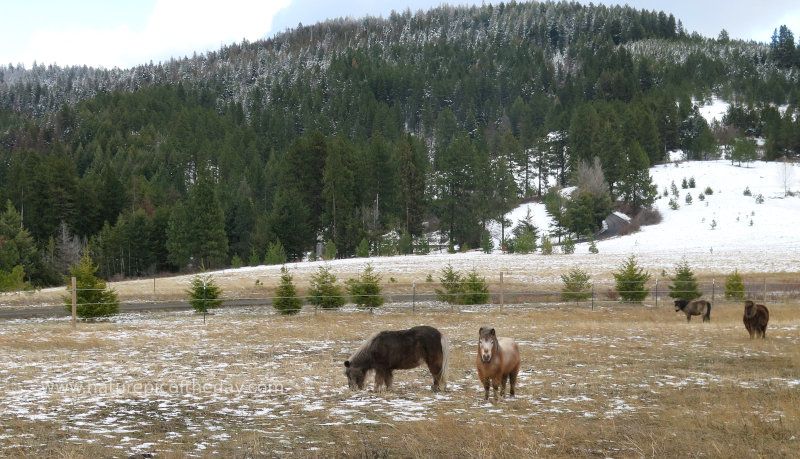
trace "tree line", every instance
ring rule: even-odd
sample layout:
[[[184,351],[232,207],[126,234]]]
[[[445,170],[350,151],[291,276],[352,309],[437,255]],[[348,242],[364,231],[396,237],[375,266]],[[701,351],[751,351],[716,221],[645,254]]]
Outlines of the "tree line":
[[[524,199],[542,199],[556,220],[555,237],[573,238],[596,232],[604,215],[618,207],[633,213],[650,205],[655,195],[647,168],[666,160],[668,152],[681,148],[690,160],[717,157],[720,145],[741,145],[746,137],[764,136],[766,159],[800,154],[800,124],[794,115],[798,96],[796,50],[791,32],[783,26],[769,46],[690,34],[670,15],[627,8],[545,2],[464,8],[441,7],[422,13],[399,12],[384,20],[332,21],[296,29],[268,40],[232,46],[207,55],[126,70],[100,71],[77,69],[3,67],[0,76],[0,199],[5,210],[0,241],[24,238],[25,256],[9,243],[0,243],[0,271],[8,275],[20,265],[24,281],[36,286],[55,284],[88,246],[104,279],[262,262],[270,246],[281,245],[290,260],[328,244],[340,258],[366,252],[385,253],[387,236],[402,241],[402,253],[425,245],[423,236],[437,230],[443,244],[469,248],[482,246],[490,220],[509,226],[502,216]],[[713,93],[736,100],[720,125],[708,125],[696,105]],[[509,246],[524,247],[537,222],[526,222],[526,234],[507,234]],[[556,189],[573,185],[576,189],[566,197]]]

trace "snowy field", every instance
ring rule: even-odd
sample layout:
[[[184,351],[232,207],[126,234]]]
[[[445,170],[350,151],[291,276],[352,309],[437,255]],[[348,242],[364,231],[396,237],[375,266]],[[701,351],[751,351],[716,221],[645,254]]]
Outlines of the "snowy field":
[[[459,312],[441,311],[367,313],[351,309],[281,318],[265,308],[223,310],[206,319],[190,313],[123,314],[108,322],[81,324],[73,330],[66,319],[5,321],[0,326],[0,456],[31,457],[128,457],[135,454],[151,454],[155,457],[271,457],[280,456],[433,457],[528,457],[533,455],[582,457],[697,456],[728,457],[791,456],[796,452],[800,422],[800,310],[794,305],[773,305],[767,340],[750,341],[742,325],[740,304],[717,305],[710,323],[688,322],[669,305],[657,307],[621,306],[594,309],[566,305],[525,310],[465,309]],[[423,369],[396,371],[393,391],[375,394],[370,383],[365,391],[349,391],[341,364],[374,330],[406,328],[418,324],[434,325],[449,337],[450,347],[448,390],[437,394],[430,392],[430,375]],[[515,398],[485,403],[474,365],[478,327],[488,324],[495,326],[501,336],[513,336],[521,346],[522,364]]]

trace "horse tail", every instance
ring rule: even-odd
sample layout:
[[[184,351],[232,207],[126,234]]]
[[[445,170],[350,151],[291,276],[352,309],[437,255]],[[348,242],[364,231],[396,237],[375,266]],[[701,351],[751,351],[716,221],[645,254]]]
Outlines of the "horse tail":
[[[704,316],[706,320],[710,321],[710,315],[712,304],[710,301],[706,301],[707,305],[705,316]]]
[[[440,386],[441,390],[445,390],[447,381],[448,370],[449,352],[449,343],[447,338],[445,334],[441,332],[441,336],[442,360],[442,364],[441,369],[439,375]]]

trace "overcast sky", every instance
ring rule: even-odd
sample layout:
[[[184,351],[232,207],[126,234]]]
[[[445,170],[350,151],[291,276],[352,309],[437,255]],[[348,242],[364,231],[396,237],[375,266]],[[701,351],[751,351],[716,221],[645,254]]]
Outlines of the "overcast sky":
[[[30,69],[32,63],[126,68],[151,61],[158,62],[204,52],[246,39],[253,41],[302,24],[311,24],[328,18],[374,16],[387,16],[392,11],[427,9],[445,3],[440,0],[357,0],[343,2],[324,0],[147,0],[0,0],[0,64],[23,64]],[[800,2],[796,0],[772,0],[768,1],[734,0],[723,2],[699,0],[632,0],[626,1],[594,0],[595,4],[628,4],[636,8],[651,10],[662,10],[675,15],[689,32],[696,31],[705,36],[716,37],[724,27],[731,37],[769,42],[773,31],[784,23],[797,35],[800,31]],[[476,4],[500,2],[456,0],[451,4]]]

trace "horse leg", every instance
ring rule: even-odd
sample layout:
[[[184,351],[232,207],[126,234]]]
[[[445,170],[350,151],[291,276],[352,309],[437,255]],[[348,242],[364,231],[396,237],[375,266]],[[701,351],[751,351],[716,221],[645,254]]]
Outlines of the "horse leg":
[[[375,392],[377,393],[382,392],[381,385],[385,384],[385,375],[384,370],[375,370]]]
[[[498,386],[500,385],[500,381],[501,377],[494,377],[496,378],[492,378],[493,398],[495,402],[498,400]]]
[[[428,362],[428,368],[430,372],[433,377],[433,383],[430,389],[434,392],[439,392],[441,387],[441,382],[442,364],[437,365],[435,362]]]
[[[691,315],[687,313],[687,322],[690,322],[691,320]]]
[[[501,380],[501,391],[500,393],[501,397],[505,397],[505,393],[507,382],[509,375],[507,374],[503,374]]]
[[[509,393],[511,397],[515,397],[515,388],[517,376],[517,371],[512,371],[509,376],[510,389]]]
[[[485,391],[485,396],[484,400],[488,400],[489,396],[489,392],[490,382],[491,378],[487,377],[483,382]]]

